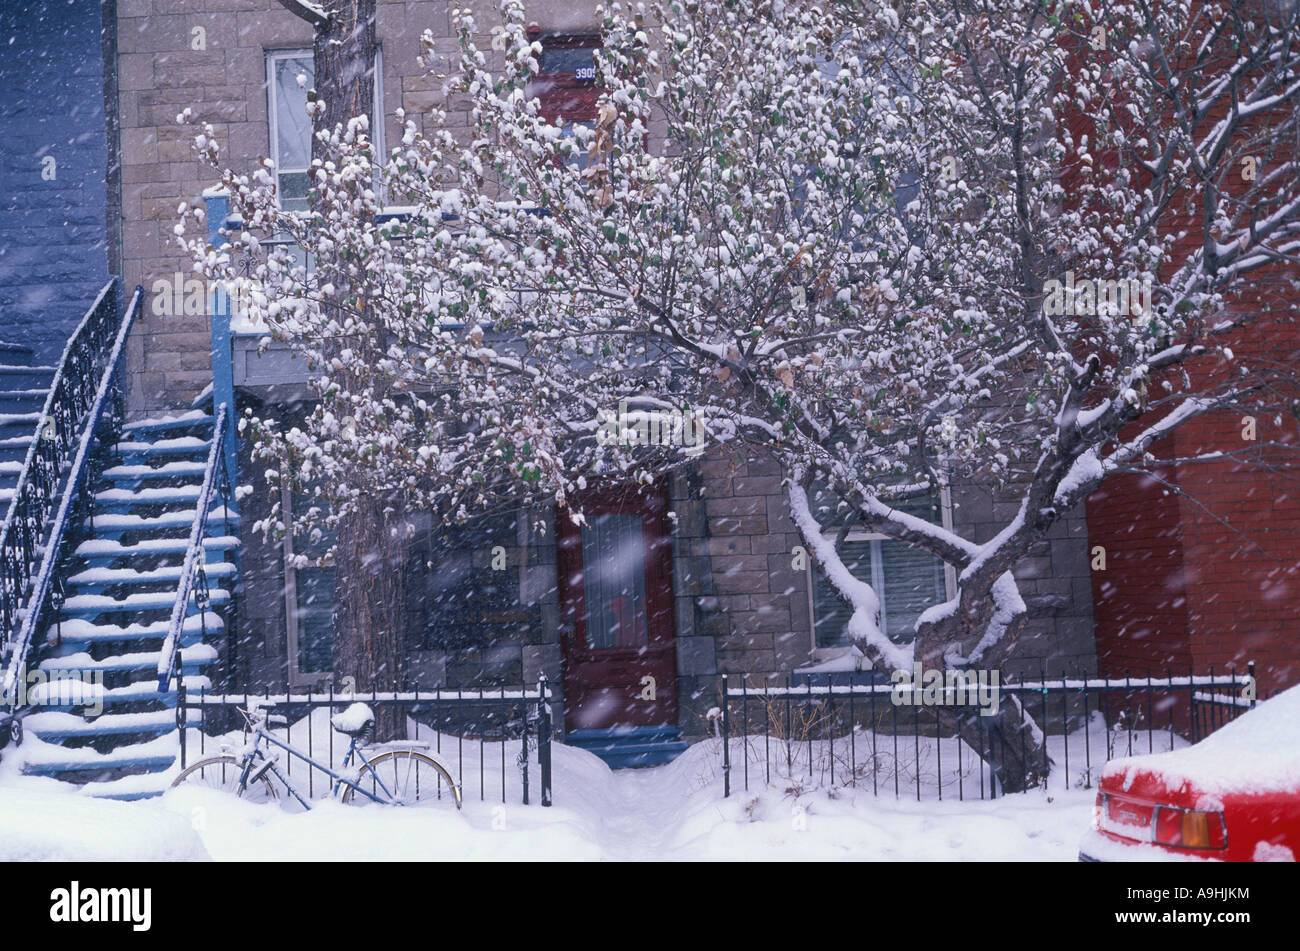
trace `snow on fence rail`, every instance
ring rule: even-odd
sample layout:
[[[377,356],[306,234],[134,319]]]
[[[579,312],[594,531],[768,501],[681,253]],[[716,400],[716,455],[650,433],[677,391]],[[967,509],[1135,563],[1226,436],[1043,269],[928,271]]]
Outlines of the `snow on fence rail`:
[[[919,800],[956,792],[958,798],[996,798],[999,784],[994,770],[965,739],[955,735],[953,721],[964,722],[986,750],[998,753],[997,727],[978,716],[979,704],[967,687],[936,685],[927,700],[921,688],[892,683],[886,674],[869,671],[849,674],[836,673],[751,675],[738,685],[722,676],[722,706],[711,713],[722,741],[724,796],[730,796],[734,771],[747,791],[752,777],[766,784],[776,779],[793,786],[847,786],[900,796],[905,786]],[[996,693],[1016,696],[1044,735],[1043,764],[1048,788],[1092,788],[1101,766],[1113,757],[1170,750],[1199,740],[1255,704],[1254,663],[1245,672],[1153,676],[1040,678],[1033,680],[991,680]],[[903,703],[892,701],[901,689]]]
[[[489,788],[504,803],[517,780],[520,802],[530,804],[530,762],[536,765],[541,805],[552,805],[552,738],[551,691],[544,677],[534,689],[527,686],[473,689],[408,687],[386,691],[339,692],[332,689],[299,693],[211,693],[204,689],[187,690],[177,677],[181,767],[218,751],[221,745],[243,745],[246,725],[237,711],[253,704],[283,722],[270,728],[273,733],[337,771],[348,747],[329,725],[330,716],[357,701],[371,705],[382,725],[385,710],[396,711],[396,736],[386,738],[421,741],[449,768],[467,799],[477,792],[480,801],[487,801]],[[309,797],[329,795],[331,779],[322,772],[289,756],[281,763],[287,775],[299,774]]]

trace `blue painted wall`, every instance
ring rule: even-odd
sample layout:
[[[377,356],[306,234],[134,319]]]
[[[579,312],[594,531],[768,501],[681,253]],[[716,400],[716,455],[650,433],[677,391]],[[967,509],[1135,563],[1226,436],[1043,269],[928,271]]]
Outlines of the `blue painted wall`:
[[[107,278],[106,181],[107,160],[100,0],[0,0],[0,340],[35,345],[42,362],[51,362],[60,352],[66,337]],[[54,180],[42,179],[42,159],[51,155],[56,163]]]

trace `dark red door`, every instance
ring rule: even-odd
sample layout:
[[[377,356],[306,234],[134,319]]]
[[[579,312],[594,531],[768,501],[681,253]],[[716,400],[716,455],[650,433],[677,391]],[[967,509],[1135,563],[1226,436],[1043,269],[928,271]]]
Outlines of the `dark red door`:
[[[675,724],[677,715],[671,556],[666,500],[661,491],[618,488],[589,492],[578,502],[587,524],[575,526],[566,511],[559,511],[557,534],[566,727],[570,730]]]

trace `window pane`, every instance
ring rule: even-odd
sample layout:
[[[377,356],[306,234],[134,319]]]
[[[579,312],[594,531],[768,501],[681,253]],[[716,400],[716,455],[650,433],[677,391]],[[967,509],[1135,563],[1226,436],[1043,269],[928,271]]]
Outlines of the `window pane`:
[[[307,210],[308,206],[307,196],[308,186],[308,177],[306,173],[283,173],[278,176],[278,182],[280,202],[283,209],[293,211]]]
[[[329,672],[333,666],[332,618],[334,602],[335,569],[331,567],[311,567],[297,570],[295,575],[297,599],[297,616],[298,672],[303,673]]]
[[[333,666],[333,611],[335,600],[335,568],[331,566],[309,567],[295,569],[294,576],[296,596],[295,613],[297,625],[297,668],[299,673],[329,672]],[[294,539],[294,552],[314,559],[322,555],[334,544],[334,533],[322,531],[318,538],[299,536]],[[296,493],[293,502],[294,516],[300,518],[312,507],[312,500],[304,493]]]
[[[838,596],[821,571],[815,569],[813,574],[815,642],[817,647],[834,647],[849,646],[849,641],[845,629],[852,613],[848,607]],[[871,561],[872,541],[847,541],[840,547],[840,556],[854,576],[868,583],[872,582]]]
[[[883,599],[885,632],[892,641],[906,643],[913,641],[915,634],[914,627],[916,620],[925,609],[946,599],[943,564],[939,559],[919,549],[913,548],[900,541],[884,540],[878,542],[884,581]]]
[[[540,72],[547,73],[574,74],[576,79],[594,79],[594,49],[590,47],[551,49],[544,48],[540,61]]]
[[[607,513],[592,516],[582,533],[583,581],[587,644],[589,648],[636,647],[645,645],[648,640],[643,531],[641,517],[637,514]]]
[[[307,89],[312,86],[313,60],[308,57],[274,58],[274,93],[277,128],[277,156],[279,169],[304,169],[310,166],[311,142],[311,121],[306,111]],[[298,75],[306,73],[308,86],[300,88],[297,81]]]

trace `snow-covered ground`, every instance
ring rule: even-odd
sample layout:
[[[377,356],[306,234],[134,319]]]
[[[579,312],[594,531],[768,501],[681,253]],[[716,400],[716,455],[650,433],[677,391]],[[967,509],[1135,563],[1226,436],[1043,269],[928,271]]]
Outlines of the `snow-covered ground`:
[[[845,786],[795,791],[779,777],[764,787],[761,767],[751,767],[749,792],[740,788],[738,769],[731,799],[722,798],[719,740],[696,743],[673,764],[649,769],[612,771],[589,752],[560,745],[554,746],[554,807],[537,806],[537,776],[533,772],[533,806],[520,805],[513,755],[506,758],[511,777],[506,804],[500,801],[500,747],[485,747],[486,800],[480,799],[477,758],[466,762],[466,805],[459,814],[448,802],[415,809],[346,806],[327,799],[308,812],[246,802],[213,790],[179,787],[160,799],[129,803],[94,800],[57,781],[19,776],[11,762],[0,766],[0,860],[63,859],[545,860],[730,859],[759,860],[966,860],[999,859],[1074,861],[1081,836],[1088,830],[1095,791],[1054,789],[984,801],[917,801]]]

